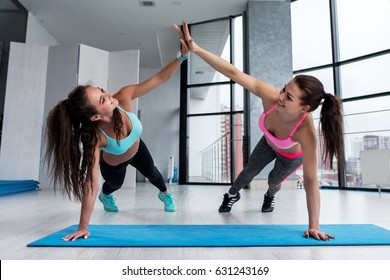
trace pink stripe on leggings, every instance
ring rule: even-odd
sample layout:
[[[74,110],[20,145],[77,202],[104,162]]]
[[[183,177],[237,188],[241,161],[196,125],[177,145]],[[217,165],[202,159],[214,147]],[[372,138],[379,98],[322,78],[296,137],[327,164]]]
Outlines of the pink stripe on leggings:
[[[302,151],[300,150],[297,152],[293,154],[286,153],[279,151],[275,150],[273,150],[277,153],[287,158],[292,159],[296,158],[302,155]]]

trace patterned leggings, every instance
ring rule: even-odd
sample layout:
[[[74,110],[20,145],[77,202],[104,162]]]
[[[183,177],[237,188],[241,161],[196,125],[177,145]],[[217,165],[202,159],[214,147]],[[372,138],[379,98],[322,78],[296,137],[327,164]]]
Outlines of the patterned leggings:
[[[268,176],[268,186],[267,195],[271,197],[275,195],[280,189],[281,183],[302,165],[302,157],[299,152],[298,157],[290,158],[275,152],[267,142],[264,136],[263,136],[254,149],[249,158],[249,162],[248,163],[239,175],[231,187],[228,193],[235,195],[244,187],[250,183],[256,175],[260,173],[263,169],[275,159],[276,159],[274,166]]]

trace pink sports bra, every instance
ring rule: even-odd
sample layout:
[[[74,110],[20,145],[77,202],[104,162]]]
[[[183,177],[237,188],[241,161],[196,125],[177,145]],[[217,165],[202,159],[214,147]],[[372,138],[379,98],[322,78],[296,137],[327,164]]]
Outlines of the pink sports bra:
[[[271,134],[265,126],[265,119],[268,114],[275,110],[276,106],[277,105],[273,105],[268,111],[262,113],[262,114],[259,119],[258,123],[259,127],[263,132],[267,139],[273,143],[276,146],[281,149],[288,149],[298,143],[294,141],[293,142],[292,137],[293,135],[305,119],[307,113],[306,112],[303,116],[295,126],[287,138],[282,139],[278,138]]]

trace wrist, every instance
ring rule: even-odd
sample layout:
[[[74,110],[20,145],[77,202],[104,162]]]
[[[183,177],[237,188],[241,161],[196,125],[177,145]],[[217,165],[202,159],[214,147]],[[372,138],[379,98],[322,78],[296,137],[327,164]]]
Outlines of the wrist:
[[[179,51],[176,56],[177,59],[183,61],[187,59],[188,55],[187,53],[187,56],[182,56],[182,53]]]
[[[80,226],[77,230],[77,231],[82,232],[88,232],[88,227],[86,228],[84,227],[80,228]]]
[[[320,230],[319,227],[309,227],[308,231],[309,230],[318,230],[319,231]]]

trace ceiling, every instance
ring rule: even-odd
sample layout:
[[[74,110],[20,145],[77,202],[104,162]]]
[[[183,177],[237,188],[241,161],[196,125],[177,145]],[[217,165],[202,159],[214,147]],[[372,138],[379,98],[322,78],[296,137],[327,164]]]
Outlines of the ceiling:
[[[52,36],[61,44],[83,44],[108,51],[136,49],[141,49],[140,66],[148,68],[160,68],[173,58],[179,49],[178,35],[172,27],[172,23],[181,24],[181,20],[185,20],[189,23],[194,23],[240,14],[245,11],[248,0],[126,0],[18,0]],[[210,38],[210,44],[216,39]],[[151,5],[145,7],[145,2]]]

